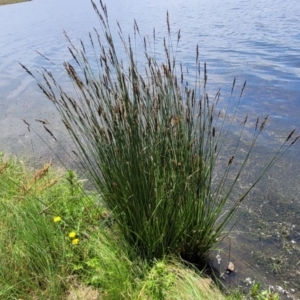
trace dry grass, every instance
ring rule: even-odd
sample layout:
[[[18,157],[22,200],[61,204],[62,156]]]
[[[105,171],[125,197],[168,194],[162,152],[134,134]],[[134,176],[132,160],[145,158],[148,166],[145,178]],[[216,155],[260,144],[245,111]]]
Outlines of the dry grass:
[[[29,1],[31,0],[0,0],[0,5],[3,5],[10,4],[24,2]]]
[[[100,295],[98,291],[90,287],[84,286],[85,285],[80,285],[77,287],[73,287],[70,291],[66,299],[69,300],[99,300],[101,299]]]

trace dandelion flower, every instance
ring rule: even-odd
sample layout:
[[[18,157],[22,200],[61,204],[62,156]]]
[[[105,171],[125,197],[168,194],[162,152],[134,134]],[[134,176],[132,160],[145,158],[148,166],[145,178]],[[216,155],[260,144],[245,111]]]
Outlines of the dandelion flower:
[[[53,218],[54,223],[57,223],[61,221],[62,220],[60,216],[57,216]]]
[[[74,231],[73,231],[69,233],[69,238],[74,239],[76,237],[77,233]]]
[[[80,239],[76,238],[72,240],[72,244],[75,245],[79,244],[79,240]]]

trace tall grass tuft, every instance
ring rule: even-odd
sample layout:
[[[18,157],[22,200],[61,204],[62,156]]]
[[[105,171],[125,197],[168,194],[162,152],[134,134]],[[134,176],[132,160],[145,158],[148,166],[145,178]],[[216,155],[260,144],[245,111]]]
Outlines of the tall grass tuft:
[[[195,76],[193,85],[186,83],[182,66],[176,62],[176,49],[180,40],[179,30],[174,48],[168,14],[167,19],[168,37],[163,40],[165,62],[156,61],[152,47],[155,43],[155,30],[153,34],[153,44],[146,38],[141,36],[136,21],[133,28],[135,37],[140,37],[144,48],[144,64],[138,64],[133,50],[131,38],[126,39],[119,24],[119,35],[124,49],[117,49],[109,26],[109,20],[106,6],[100,1],[100,6],[92,4],[99,18],[102,31],[89,34],[90,45],[76,47],[66,34],[74,63],[64,62],[63,66],[73,85],[75,93],[67,93],[50,71],[44,69],[40,74],[42,79],[23,66],[26,71],[38,81],[38,85],[46,96],[56,107],[67,130],[74,140],[78,149],[78,155],[93,178],[96,186],[107,207],[112,211],[119,231],[140,257],[150,260],[160,258],[170,253],[178,255],[190,261],[197,261],[206,258],[215,245],[226,235],[224,230],[234,214],[247,195],[274,163],[298,138],[291,140],[294,132],[290,133],[284,142],[249,187],[240,194],[233,192],[241,175],[246,168],[252,151],[260,134],[264,129],[268,117],[254,121],[253,135],[247,150],[242,158],[240,148],[248,123],[248,116],[241,123],[230,154],[225,156],[224,145],[232,136],[233,121],[237,113],[238,104],[245,88],[244,84],[235,108],[230,116],[229,103],[223,114],[217,108],[220,92],[211,100],[206,89],[207,78],[206,65],[202,75],[200,71],[199,50],[197,45],[195,56]],[[224,155],[226,159],[216,177],[216,169],[219,161],[224,161]],[[86,49],[93,49],[94,61]],[[235,80],[231,92],[231,98],[234,93]]]

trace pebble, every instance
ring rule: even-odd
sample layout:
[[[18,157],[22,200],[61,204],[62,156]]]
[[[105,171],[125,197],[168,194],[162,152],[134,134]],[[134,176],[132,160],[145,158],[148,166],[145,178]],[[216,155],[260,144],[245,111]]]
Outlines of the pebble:
[[[234,264],[231,262],[229,262],[227,268],[227,272],[229,273],[233,273],[235,270]]]

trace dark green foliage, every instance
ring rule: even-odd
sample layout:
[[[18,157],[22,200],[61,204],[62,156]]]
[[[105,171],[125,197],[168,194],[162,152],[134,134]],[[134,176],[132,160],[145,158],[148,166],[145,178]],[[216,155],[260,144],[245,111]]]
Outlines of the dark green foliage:
[[[135,250],[137,255],[149,260],[161,258],[170,253],[181,256],[190,261],[206,258],[212,249],[224,236],[224,229],[243,200],[263,175],[287,148],[287,143],[294,144],[297,138],[290,143],[291,134],[249,188],[241,194],[233,195],[233,190],[242,172],[245,168],[252,150],[260,133],[264,129],[267,119],[257,120],[248,149],[238,163],[235,158],[247,123],[247,117],[242,123],[231,154],[226,158],[220,174],[214,179],[217,162],[225,157],[222,151],[224,144],[230,137],[232,121],[236,114],[239,101],[245,87],[244,85],[235,109],[230,118],[227,109],[223,115],[216,109],[220,94],[210,101],[206,88],[207,75],[205,66],[201,80],[198,47],[196,51],[194,87],[185,83],[182,67],[177,64],[173,50],[171,33],[167,14],[168,39],[164,39],[165,62],[159,63],[151,53],[151,43],[145,38],[140,38],[144,45],[145,61],[144,68],[138,66],[131,44],[130,38],[126,41],[119,25],[119,34],[124,47],[122,56],[117,52],[109,27],[107,10],[101,1],[101,10],[92,2],[102,27],[101,35],[95,29],[95,39],[90,33],[90,43],[96,58],[92,66],[85,47],[76,48],[66,35],[70,43],[69,49],[75,65],[65,62],[64,67],[73,84],[76,97],[66,92],[49,71],[42,72],[43,83],[37,79],[39,87],[57,108],[68,131],[73,138],[78,148],[78,155],[92,176],[104,202],[113,213],[118,229],[124,238]],[[135,37],[140,35],[136,22],[134,26]],[[125,63],[119,58],[124,56],[128,59]],[[94,64],[98,66],[97,74],[93,68]],[[178,31],[176,48],[180,39]],[[35,76],[23,66],[30,75]],[[231,93],[233,95],[234,81]]]

